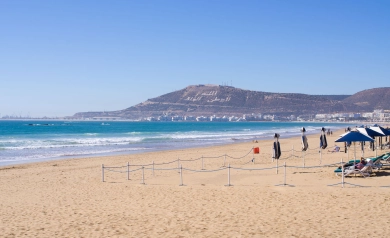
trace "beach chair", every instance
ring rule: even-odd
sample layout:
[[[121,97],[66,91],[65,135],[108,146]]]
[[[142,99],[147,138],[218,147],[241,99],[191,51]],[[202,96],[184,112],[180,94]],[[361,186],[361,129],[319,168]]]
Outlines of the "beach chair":
[[[384,154],[381,158],[381,161],[384,162],[385,162],[389,163],[390,161],[390,153],[388,153]]]
[[[372,167],[371,165],[367,165],[365,166],[361,169],[360,170],[355,168],[353,165],[346,168],[345,168],[344,172],[344,176],[354,175],[356,174],[360,175],[364,177],[369,177],[372,172]],[[340,176],[342,175],[341,168],[339,173],[338,171],[336,174],[336,175]]]
[[[353,166],[354,166],[360,162],[360,160],[351,160],[347,162],[344,165],[344,170],[345,170],[350,167]],[[339,175],[341,176],[342,169],[341,166],[339,167],[335,170],[334,169],[335,174],[339,176]]]
[[[355,168],[352,166],[345,170],[345,175],[343,176],[346,176],[358,174],[363,176],[364,177],[369,177],[371,172],[372,172],[372,166],[367,165],[360,169],[360,170]]]
[[[372,158],[368,158],[366,159],[371,165],[373,169],[377,170],[381,169],[383,165],[382,162],[381,162],[384,155],[383,155],[376,157]]]

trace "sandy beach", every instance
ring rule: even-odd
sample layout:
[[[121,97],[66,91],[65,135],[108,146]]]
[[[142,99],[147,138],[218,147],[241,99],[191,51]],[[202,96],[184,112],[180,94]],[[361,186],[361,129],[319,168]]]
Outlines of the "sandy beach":
[[[268,140],[209,147],[128,155],[73,159],[0,167],[0,210],[1,216],[0,237],[368,237],[390,237],[389,216],[387,210],[390,206],[390,189],[380,186],[390,186],[390,168],[385,167],[369,177],[356,176],[346,178],[346,182],[367,187],[357,187],[346,184],[345,187],[327,185],[340,183],[342,179],[334,174],[336,165],[326,166],[353,158],[353,148],[348,155],[344,152],[330,153],[335,140],[344,131],[339,131],[328,137],[328,147],[319,154],[319,139],[320,133],[308,136],[309,149],[304,155],[300,150],[300,137],[280,138],[282,155],[276,171],[276,161],[272,161],[272,138]],[[274,186],[284,183],[284,163],[286,163],[286,186]],[[152,164],[156,166],[145,166],[143,177],[141,168],[133,165]],[[252,147],[260,147],[260,154],[252,154]],[[374,156],[376,152],[365,150],[365,157]],[[102,183],[102,163],[106,167]],[[360,156],[360,147],[356,145],[358,158]],[[378,155],[390,151],[388,150],[377,151]],[[127,173],[127,163],[130,163],[130,174]],[[179,174],[179,165],[184,169]]]

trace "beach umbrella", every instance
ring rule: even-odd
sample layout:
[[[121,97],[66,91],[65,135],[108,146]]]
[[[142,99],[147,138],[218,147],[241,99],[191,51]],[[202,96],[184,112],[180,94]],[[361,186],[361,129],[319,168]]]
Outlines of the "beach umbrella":
[[[357,130],[352,130],[348,132],[341,135],[335,142],[354,142],[354,160],[356,160],[356,149],[355,142],[362,142],[367,141],[371,142],[375,140],[368,135],[363,133],[362,133]]]
[[[382,136],[386,136],[390,135],[390,131],[376,124],[373,126],[371,126],[368,128],[379,133],[380,133],[384,134],[379,137],[380,139],[379,144],[380,142],[381,149],[382,147]]]
[[[322,131],[320,138],[320,146],[323,150],[324,149],[327,147],[327,141],[325,133],[326,129],[323,127],[322,126],[321,133]]]
[[[376,131],[383,134],[382,136],[388,136],[390,135],[390,131],[376,124],[374,125],[369,127],[369,129]]]
[[[301,133],[302,131],[301,141],[302,147],[302,151],[306,151],[308,148],[308,144],[307,137],[305,135],[306,129],[303,127],[302,126]]]
[[[369,128],[362,126],[357,128],[356,128],[359,132],[369,136],[373,138],[374,140],[374,142],[371,142],[372,146],[372,150],[376,149],[375,148],[375,143],[374,145],[375,139],[375,137],[382,136],[384,136],[384,134],[376,130],[373,130]],[[362,150],[364,150],[363,143],[362,141]]]
[[[350,141],[352,142],[369,141],[373,141],[373,140],[369,135],[365,134],[362,133],[357,130],[354,130],[350,131],[341,135],[340,138],[335,141],[336,142],[346,142]]]
[[[278,139],[280,136],[279,134],[275,133],[274,138],[275,140],[273,144],[273,157],[271,158],[278,159],[279,159],[281,155],[280,143],[279,143]]]
[[[320,165],[322,162],[322,149],[325,149],[327,146],[327,141],[325,133],[326,130],[323,126],[321,129],[320,144]]]
[[[356,128],[359,132],[367,135],[371,137],[384,136],[385,134],[379,131],[371,129],[372,128],[363,127],[359,127],[357,128]]]

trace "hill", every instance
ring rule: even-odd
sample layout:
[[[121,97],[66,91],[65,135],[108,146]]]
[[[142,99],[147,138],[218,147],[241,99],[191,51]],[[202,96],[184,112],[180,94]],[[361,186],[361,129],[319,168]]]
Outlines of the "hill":
[[[229,86],[211,85],[192,85],[180,90],[165,94],[159,97],[153,98],[141,103],[123,110],[107,112],[87,112],[77,113],[73,116],[77,118],[84,117],[117,117],[133,119],[138,119],[144,117],[167,115],[194,116],[227,115],[225,116],[258,113],[263,113],[279,115],[289,115],[293,114],[298,115],[323,113],[346,112],[354,112],[371,111],[382,106],[385,109],[389,108],[390,88],[382,88],[366,90],[350,96],[346,95],[311,95],[295,93],[275,93],[245,90]]]
[[[384,87],[382,88],[377,88],[364,90],[357,93],[343,100],[346,103],[355,105],[361,109],[359,110],[372,111],[378,109],[390,110],[390,87]]]

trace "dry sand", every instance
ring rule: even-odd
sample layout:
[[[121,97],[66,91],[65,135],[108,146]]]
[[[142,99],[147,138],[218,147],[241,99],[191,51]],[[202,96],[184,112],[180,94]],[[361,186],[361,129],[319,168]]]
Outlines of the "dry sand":
[[[272,162],[271,149],[272,140],[211,147],[118,156],[63,160],[3,167],[0,168],[0,215],[0,237],[368,237],[390,237],[390,216],[388,210],[390,206],[390,188],[384,188],[379,186],[390,186],[390,170],[385,168],[370,177],[364,178],[359,176],[346,178],[347,182],[371,187],[337,186],[326,186],[342,182],[333,172],[336,166],[309,168],[320,165],[320,156],[318,152],[319,134],[308,136],[310,149],[303,160],[300,150],[300,138],[279,138],[283,152],[279,165],[286,162],[288,166],[304,166],[308,168],[287,168],[286,183],[293,186],[274,186],[284,183],[283,167],[276,175],[276,169],[262,170],[245,170],[231,169],[231,186],[225,186],[228,182],[228,170],[223,166],[225,154],[234,157],[246,156],[240,159],[226,158],[226,165],[236,168],[270,168],[275,166],[277,162]],[[169,162],[178,159],[185,160],[199,158],[204,155],[204,172],[183,170],[183,182],[185,186],[180,186],[180,173],[176,170],[158,170],[178,167],[178,162],[161,166],[156,165],[154,173],[150,168],[145,170],[145,185],[141,184],[142,180],[142,170],[130,173],[130,180],[127,180],[126,164],[141,164]],[[322,165],[340,162],[341,157],[347,161],[347,153],[327,153],[328,148],[322,153]],[[201,159],[191,162],[181,162],[184,168],[200,171],[202,167]],[[253,154],[249,153],[254,146],[260,147],[261,153],[255,155],[255,164],[251,163]],[[102,182],[102,164],[117,168],[112,171],[105,170],[105,182]],[[328,138],[329,146],[333,146],[339,131]],[[293,145],[295,150],[293,158],[291,149]],[[211,173],[207,171],[222,169]],[[375,152],[367,152],[369,156]]]

